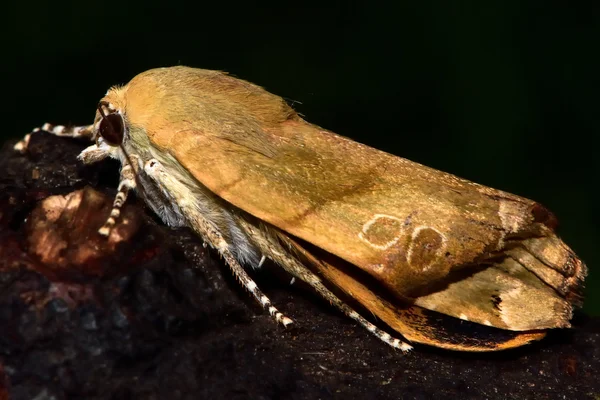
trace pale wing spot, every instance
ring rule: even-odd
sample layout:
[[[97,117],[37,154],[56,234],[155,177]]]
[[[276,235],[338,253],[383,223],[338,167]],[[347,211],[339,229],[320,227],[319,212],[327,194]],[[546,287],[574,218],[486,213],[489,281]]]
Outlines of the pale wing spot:
[[[467,315],[461,313],[459,316],[460,319],[462,320],[469,321],[469,317],[468,319]]]
[[[525,222],[523,219],[523,206],[519,204],[512,201],[501,200],[499,204],[499,208],[498,215],[500,218],[503,227],[507,232],[512,233],[517,232]]]
[[[269,303],[270,305],[270,303],[269,299],[265,296],[263,295],[260,299],[260,303],[261,303],[263,307],[266,307]]]
[[[413,231],[410,244],[407,253],[407,260],[409,265],[423,272],[427,272],[443,255],[447,243],[447,239],[445,235],[435,228],[428,226],[417,226]]]
[[[484,323],[484,324],[488,326],[492,326],[492,324],[489,320],[485,320]]]
[[[403,222],[400,218],[394,216],[383,214],[374,214],[372,218],[364,224],[358,235],[359,239],[366,243],[372,247],[382,251],[387,249],[397,243],[402,234]]]

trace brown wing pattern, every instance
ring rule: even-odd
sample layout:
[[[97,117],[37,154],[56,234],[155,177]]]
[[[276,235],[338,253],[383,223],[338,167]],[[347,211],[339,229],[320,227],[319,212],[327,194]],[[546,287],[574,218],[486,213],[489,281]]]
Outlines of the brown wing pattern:
[[[192,132],[183,132],[170,146],[180,163],[212,191],[243,210],[293,235],[308,241],[362,268],[404,295],[447,276],[453,266],[466,266],[502,249],[502,242],[508,234],[519,235],[531,230],[533,202],[474,184],[348,140],[300,120],[288,120],[272,130],[261,133],[275,153],[268,158],[234,142],[211,138]],[[501,215],[502,207],[510,213],[505,216]]]
[[[466,326],[461,321],[428,311],[418,306],[410,305],[400,306],[393,304],[374,293],[366,286],[354,278],[333,265],[325,262],[319,262],[312,264],[320,273],[341,290],[354,298],[364,307],[411,342],[430,345],[451,350],[479,352],[480,351],[495,351],[518,347],[543,338],[546,334],[538,329],[524,332],[514,332],[470,324]]]
[[[447,286],[447,278],[469,266],[480,267],[511,256],[536,279],[541,279],[554,289],[553,293],[569,298],[571,290],[580,286],[586,268],[548,227],[554,220],[544,208],[530,200],[479,185],[360,144],[308,123],[295,114],[281,99],[252,84],[216,72],[177,67],[146,72],[133,79],[124,90],[128,98],[126,114],[135,140],[147,135],[152,145],[167,151],[203,185],[232,204],[290,234],[307,241],[357,266],[372,275],[399,296],[417,298],[429,306],[445,298],[431,299],[428,295],[444,294],[454,296],[454,292],[474,294],[479,288],[448,287],[446,291],[439,292],[439,283]],[[507,283],[523,273],[511,270],[509,264],[501,263]],[[168,118],[158,120],[156,110],[169,107]],[[526,253],[509,254],[510,249],[525,246]],[[143,126],[152,126],[154,130],[135,133]],[[553,250],[558,243],[568,250]],[[566,325],[563,317],[554,326]],[[529,239],[542,240],[532,244]],[[539,266],[532,257],[545,265]],[[189,115],[201,115],[190,120]],[[570,316],[570,304],[565,314]],[[478,315],[478,309],[469,314]]]

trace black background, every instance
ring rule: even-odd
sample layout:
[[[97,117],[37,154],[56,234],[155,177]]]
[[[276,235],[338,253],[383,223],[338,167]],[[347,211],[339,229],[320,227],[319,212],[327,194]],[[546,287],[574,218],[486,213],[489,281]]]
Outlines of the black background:
[[[600,315],[599,226],[596,191],[600,166],[597,155],[600,115],[598,111],[600,3],[592,0],[575,2],[487,1],[469,7],[448,2],[403,2],[399,4],[379,5],[348,1],[329,2],[313,7],[304,2],[273,3],[233,2],[190,3],[134,1],[126,2],[14,2],[3,6],[2,140],[18,137],[44,122],[90,124],[97,102],[111,85],[124,83],[145,69],[179,64],[226,71],[263,86],[293,102],[295,108],[310,121],[361,142],[468,179],[540,201],[555,212],[561,222],[560,234],[589,265],[586,311]]]

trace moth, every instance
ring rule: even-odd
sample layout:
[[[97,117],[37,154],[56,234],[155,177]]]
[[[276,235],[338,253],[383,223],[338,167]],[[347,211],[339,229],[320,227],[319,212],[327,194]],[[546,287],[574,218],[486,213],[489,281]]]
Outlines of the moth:
[[[322,297],[388,345],[406,352],[413,347],[363,317],[369,313],[409,341],[455,350],[474,351],[500,350],[519,346],[543,337],[547,329],[569,327],[573,308],[580,305],[586,266],[555,233],[556,218],[541,205],[530,200],[471,182],[363,145],[305,121],[281,98],[256,85],[220,72],[180,66],[148,70],[136,76],[127,85],[111,87],[100,101],[92,125],[73,127],[45,125],[41,128],[59,136],[86,138],[94,142],[77,157],[86,165],[110,157],[119,160],[122,167],[113,209],[98,233],[107,237],[117,222],[129,192],[135,189],[149,206],[169,227],[190,226],[207,244],[216,249],[243,287],[280,323],[287,327],[293,320],[279,312],[246,271],[260,267],[267,258],[314,289]],[[14,147],[25,153],[30,134]]]

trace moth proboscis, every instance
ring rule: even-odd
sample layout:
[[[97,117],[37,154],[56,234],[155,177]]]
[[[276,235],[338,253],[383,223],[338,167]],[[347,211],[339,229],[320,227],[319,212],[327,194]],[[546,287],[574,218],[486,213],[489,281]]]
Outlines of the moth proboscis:
[[[189,226],[220,254],[239,281],[276,320],[286,326],[293,321],[278,311],[252,280],[243,266],[259,267],[267,258],[317,291],[325,299],[389,345],[407,352],[412,346],[382,330],[354,309],[370,312],[409,341],[455,350],[480,351],[508,349],[542,338],[548,329],[569,327],[573,308],[580,305],[586,266],[554,232],[556,220],[543,206],[524,198],[464,180],[353,141],[304,121],[283,99],[255,85],[220,72],[179,66],[149,70],[134,77],[127,85],[112,87],[100,102],[92,125],[69,128],[47,124],[40,128],[60,136],[88,138],[96,143],[83,150],[78,158],[86,164],[112,157],[122,162],[121,177],[112,212],[98,233],[106,236],[117,222],[129,191],[136,188],[150,208],[169,226]],[[29,134],[14,149],[26,152]],[[464,321],[470,321],[469,329],[454,329]]]

